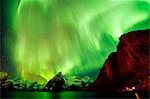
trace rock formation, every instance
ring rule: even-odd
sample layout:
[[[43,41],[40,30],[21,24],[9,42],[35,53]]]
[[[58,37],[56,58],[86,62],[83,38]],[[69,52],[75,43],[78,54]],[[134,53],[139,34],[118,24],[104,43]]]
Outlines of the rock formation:
[[[103,67],[100,72],[99,76],[97,78],[94,83],[94,90],[96,90],[102,92],[115,92],[123,90],[126,88],[135,88],[136,91],[149,91],[150,87],[150,77],[149,73],[150,65],[149,55],[150,55],[149,51],[150,43],[149,36],[150,30],[138,30],[140,31],[135,31],[125,34],[120,37],[120,41],[117,47],[117,52],[114,52],[110,54],[108,58],[105,62]]]
[[[48,82],[46,86],[43,90],[46,91],[60,91],[64,90],[65,86],[65,82],[63,76],[61,72],[60,72],[49,81]]]
[[[0,74],[0,88],[3,90],[12,90],[13,88],[13,82],[12,81],[8,79],[8,73],[3,71],[1,71]]]

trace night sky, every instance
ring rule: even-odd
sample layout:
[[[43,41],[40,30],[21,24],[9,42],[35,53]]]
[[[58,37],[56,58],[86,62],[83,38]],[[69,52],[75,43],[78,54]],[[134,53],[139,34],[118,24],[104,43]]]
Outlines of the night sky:
[[[130,31],[146,29],[150,29],[150,25],[148,20],[150,20],[150,0],[2,0],[2,28],[1,41],[2,39],[1,54],[2,61],[1,65],[2,69],[8,71],[12,77],[21,77],[25,79],[37,81],[44,79],[48,80],[61,71],[65,75],[89,76],[95,79],[103,65],[104,62],[108,56],[111,52],[116,51],[116,47],[118,43],[119,38],[122,34]]]

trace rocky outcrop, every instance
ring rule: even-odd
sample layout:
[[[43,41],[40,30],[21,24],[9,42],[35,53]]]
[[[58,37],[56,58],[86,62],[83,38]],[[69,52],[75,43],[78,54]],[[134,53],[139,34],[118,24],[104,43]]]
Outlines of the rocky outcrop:
[[[0,81],[1,83],[7,80],[8,78],[8,73],[3,71],[1,71],[0,74]]]
[[[107,60],[105,62],[103,67],[100,72],[99,76],[97,78],[94,83],[94,89],[99,91],[102,92],[109,92],[121,90],[128,87],[129,88],[135,88],[135,90],[140,91],[149,91],[150,86],[149,79],[150,78],[149,73],[150,64],[149,61],[149,55],[150,55],[149,51],[150,43],[149,36],[150,30],[138,30],[140,31],[135,31],[125,34],[120,37],[120,41],[117,47],[117,52],[115,52],[111,53]]]
[[[101,69],[100,73],[97,78],[95,82],[94,83],[94,88],[97,90],[104,92],[112,92],[116,90],[115,86],[116,82],[116,78],[117,66],[117,59],[116,61],[117,57],[117,55],[114,51],[113,54],[112,52],[106,61],[105,61],[103,69]]]
[[[63,76],[61,72],[60,72],[49,81],[48,82],[44,89],[42,90],[47,91],[61,91],[65,89],[65,82]]]
[[[1,71],[0,74],[0,88],[3,90],[12,90],[13,88],[13,82],[12,81],[8,79],[8,73],[3,71]]]

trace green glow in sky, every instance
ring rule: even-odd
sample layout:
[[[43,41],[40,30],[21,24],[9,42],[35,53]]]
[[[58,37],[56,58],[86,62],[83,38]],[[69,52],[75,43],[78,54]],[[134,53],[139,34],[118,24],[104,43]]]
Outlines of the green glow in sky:
[[[135,30],[144,29],[150,28],[148,21],[150,18],[150,4],[149,0],[20,0],[15,16],[12,20],[14,21],[13,27],[15,31],[14,34],[16,39],[13,43],[14,47],[11,52],[12,54],[12,59],[18,72],[23,78],[28,79],[36,80],[40,79],[44,79],[48,80],[58,73],[60,70],[63,74],[70,75],[84,75],[96,77],[106,58],[112,51],[116,51],[116,46],[119,40],[120,35],[127,32]]]

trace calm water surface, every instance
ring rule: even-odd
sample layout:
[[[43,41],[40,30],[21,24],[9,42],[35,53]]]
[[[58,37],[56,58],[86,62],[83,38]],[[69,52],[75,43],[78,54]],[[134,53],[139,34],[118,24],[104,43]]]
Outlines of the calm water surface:
[[[6,99],[99,99],[110,98],[114,97],[112,98],[117,98],[118,96],[118,95],[114,94],[109,94],[104,96],[101,94],[97,92],[82,92],[78,91],[78,92],[67,91],[65,92],[60,92],[56,93],[52,92],[7,92],[2,94],[2,97]],[[123,97],[121,96],[119,94],[119,98],[120,97]],[[134,98],[133,96],[132,98]]]

